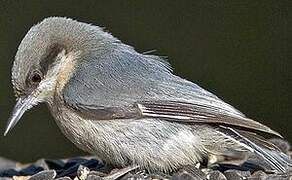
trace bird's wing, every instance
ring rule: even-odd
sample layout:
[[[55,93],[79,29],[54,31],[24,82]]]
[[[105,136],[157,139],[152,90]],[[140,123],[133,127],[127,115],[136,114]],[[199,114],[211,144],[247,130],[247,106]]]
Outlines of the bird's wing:
[[[201,123],[217,125],[222,125],[229,126],[237,128],[247,129],[255,131],[258,131],[282,137],[281,135],[268,127],[260,123],[248,118],[230,113],[219,108],[211,105],[205,105],[193,103],[173,101],[140,101],[142,102],[137,102],[137,106],[140,111],[142,116],[163,119],[169,121],[181,123]]]
[[[79,64],[72,76],[63,89],[63,97],[66,104],[75,109],[84,115],[89,116],[88,119],[97,120],[141,118],[146,117],[158,118],[179,123],[204,123],[218,125],[218,124],[264,132],[280,136],[278,133],[263,125],[257,122],[247,118],[243,114],[214,95],[208,92],[197,85],[172,74],[169,66],[156,56],[142,55],[127,46],[119,44],[119,46],[108,52],[94,55],[83,56],[83,60]]]

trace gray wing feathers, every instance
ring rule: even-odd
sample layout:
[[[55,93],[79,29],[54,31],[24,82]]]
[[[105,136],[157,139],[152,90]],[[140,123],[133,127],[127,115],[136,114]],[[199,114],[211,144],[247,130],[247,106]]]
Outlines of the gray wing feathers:
[[[102,52],[93,51],[83,55],[79,61],[78,66],[63,91],[64,99],[68,105],[80,111],[96,115],[102,112],[106,118],[115,117],[120,117],[115,115],[106,115],[106,113],[119,114],[124,114],[123,117],[127,119],[127,114],[130,114],[129,118],[133,117],[133,112],[126,109],[131,108],[138,102],[142,115],[156,117],[171,116],[172,121],[188,123],[196,122],[213,123],[219,123],[248,128],[279,135],[267,127],[247,118],[240,112],[214,95],[195,84],[172,74],[170,66],[157,56],[139,54],[132,48],[117,41],[116,44],[112,44]],[[117,113],[113,112],[116,110],[120,111]]]
[[[137,102],[138,106],[141,111],[142,115],[152,117],[163,118],[166,120],[184,123],[202,123],[222,125],[222,124],[240,128],[250,129],[255,131],[259,131],[267,133],[282,137],[280,134],[272,130],[268,127],[250,119],[243,116],[238,115],[228,111],[228,110],[224,109],[224,106],[220,107],[214,107],[211,103],[208,105],[194,103],[171,101],[145,101],[143,102]]]
[[[130,47],[117,42],[116,46],[112,45],[102,53],[94,51],[82,56],[75,71],[63,90],[63,95],[66,102],[70,105],[76,108],[80,108],[82,106],[101,107],[112,107],[130,105],[139,100],[145,100],[162,99],[167,100],[171,99],[175,100],[177,99],[196,100],[195,98],[203,99],[206,98],[209,100],[224,103],[214,95],[204,90],[195,84],[180,78],[172,74],[169,64],[157,56],[140,54]],[[233,108],[233,111],[239,114],[241,113]]]

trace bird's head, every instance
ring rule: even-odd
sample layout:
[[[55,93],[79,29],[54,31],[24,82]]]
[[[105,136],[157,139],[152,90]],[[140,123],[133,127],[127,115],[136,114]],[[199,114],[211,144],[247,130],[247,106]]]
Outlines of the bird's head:
[[[102,50],[102,44],[105,44],[104,39],[110,40],[101,36],[111,36],[108,34],[103,32],[99,27],[90,25],[85,23],[81,23],[71,19],[56,17],[52,17],[44,20],[30,29],[23,39],[18,48],[12,70],[12,82],[17,101],[6,128],[4,135],[6,135],[16,124],[24,113],[26,111],[38,104],[44,102],[50,103],[52,100],[57,90],[61,90],[69,79],[77,65],[76,64],[78,58],[87,54],[90,54],[90,51]],[[93,43],[93,39],[97,41],[101,43]]]

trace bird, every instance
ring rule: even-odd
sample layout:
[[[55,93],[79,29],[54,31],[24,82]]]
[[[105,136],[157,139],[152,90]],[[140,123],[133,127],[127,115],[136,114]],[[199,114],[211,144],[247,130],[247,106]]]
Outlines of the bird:
[[[267,136],[282,137],[279,133],[260,123],[247,117],[241,112],[212,93],[204,89],[195,83],[175,75],[171,66],[165,58],[147,53],[140,53],[131,46],[124,43],[99,26],[75,20],[65,17],[47,17],[30,29],[22,40],[18,48],[13,65],[11,79],[17,101],[8,121],[4,136],[16,125],[26,111],[41,103],[46,103],[57,125],[63,134],[74,144],[82,150],[97,156],[107,163],[119,167],[137,166],[150,171],[172,172],[182,167],[202,162],[206,159],[212,163],[231,162],[244,159],[253,155],[259,158],[268,165],[270,170],[279,173],[286,172],[291,165],[290,158],[276,146],[267,140]]]

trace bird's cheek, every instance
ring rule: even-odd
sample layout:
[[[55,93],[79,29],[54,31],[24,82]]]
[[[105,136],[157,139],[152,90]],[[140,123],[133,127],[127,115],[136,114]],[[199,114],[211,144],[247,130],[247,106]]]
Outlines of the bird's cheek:
[[[52,98],[53,94],[54,96],[54,91],[56,84],[53,80],[46,80],[42,81],[32,94],[34,96],[38,99],[38,102],[44,102],[51,98]]]

